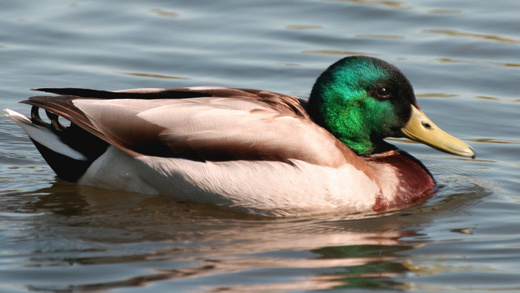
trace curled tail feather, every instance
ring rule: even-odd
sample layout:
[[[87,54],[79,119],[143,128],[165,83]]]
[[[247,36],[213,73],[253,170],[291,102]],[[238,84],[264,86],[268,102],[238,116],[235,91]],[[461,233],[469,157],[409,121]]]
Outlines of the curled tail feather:
[[[39,111],[39,107],[33,106],[31,113],[31,119],[19,113],[5,108],[6,115],[20,126],[27,134],[38,150],[50,166],[59,177],[65,180],[74,182],[80,179],[94,160],[107,150],[108,144],[102,140],[84,130],[72,123],[68,126],[64,126],[59,120],[59,116],[47,110],[45,111],[50,122],[45,122],[40,116]]]

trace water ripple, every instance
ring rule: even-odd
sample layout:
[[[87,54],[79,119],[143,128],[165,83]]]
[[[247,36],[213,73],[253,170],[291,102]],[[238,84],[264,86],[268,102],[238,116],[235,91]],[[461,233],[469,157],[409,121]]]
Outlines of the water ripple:
[[[159,16],[166,17],[178,17],[179,15],[179,13],[172,11],[168,11],[161,9],[154,8],[156,9],[154,9],[149,10],[154,14],[155,14]]]
[[[186,80],[188,80],[191,78],[176,76],[165,75],[157,74],[142,73],[132,72],[120,72],[120,74],[128,75],[132,76],[141,77],[153,78],[164,79]]]
[[[494,35],[490,35],[475,33],[465,32],[456,30],[446,29],[436,29],[432,30],[422,30],[423,33],[438,34],[450,36],[455,37],[465,37],[478,39],[495,41],[499,42],[512,43],[520,43],[517,39],[505,37]]]
[[[301,51],[302,53],[307,54],[316,54],[335,55],[343,55],[347,56],[352,55],[361,55],[374,56],[378,56],[382,54],[371,53],[356,51],[352,51],[332,50],[324,49],[322,50],[305,50]]]

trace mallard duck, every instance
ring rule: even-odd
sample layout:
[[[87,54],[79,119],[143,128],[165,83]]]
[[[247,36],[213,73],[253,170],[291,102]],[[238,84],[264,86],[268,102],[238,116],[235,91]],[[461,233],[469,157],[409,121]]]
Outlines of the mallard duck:
[[[436,183],[431,174],[420,161],[385,141],[386,137],[406,137],[454,155],[475,158],[475,153],[467,144],[441,130],[419,108],[411,83],[398,68],[380,59],[363,56],[353,56],[341,59],[321,74],[315,83],[308,100],[263,90],[220,87],[192,87],[169,89],[137,89],[110,91],[70,88],[41,88],[36,90],[58,95],[33,96],[21,103],[32,105],[31,119],[6,108],[7,115],[22,127],[59,178],[85,185],[149,194],[171,195],[179,199],[221,206],[256,214],[275,216],[301,215],[335,211],[354,212],[378,212],[406,207],[432,195]],[[44,109],[48,119],[41,119],[39,108]],[[65,126],[60,116],[71,122]]]

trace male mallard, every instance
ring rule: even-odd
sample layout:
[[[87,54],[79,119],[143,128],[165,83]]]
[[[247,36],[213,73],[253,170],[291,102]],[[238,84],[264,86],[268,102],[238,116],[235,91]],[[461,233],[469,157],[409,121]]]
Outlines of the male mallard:
[[[31,119],[7,109],[8,116],[23,128],[51,167],[61,178],[81,184],[142,193],[172,195],[179,199],[223,206],[258,214],[281,216],[315,213],[338,210],[351,211],[381,211],[404,207],[431,195],[435,185],[432,175],[418,160],[384,141],[385,137],[407,137],[446,152],[466,157],[474,157],[475,153],[466,143],[442,131],[419,110],[411,84],[401,71],[387,62],[371,57],[357,56],[342,59],[332,65],[317,79],[308,101],[292,96],[260,90],[219,87],[195,87],[171,89],[137,89],[117,91],[105,91],[70,88],[43,88],[37,90],[56,94],[60,96],[34,96],[23,102],[32,105]],[[42,120],[39,115],[39,108],[45,109],[49,123]],[[59,115],[71,121],[70,126],[63,126],[58,120]]]

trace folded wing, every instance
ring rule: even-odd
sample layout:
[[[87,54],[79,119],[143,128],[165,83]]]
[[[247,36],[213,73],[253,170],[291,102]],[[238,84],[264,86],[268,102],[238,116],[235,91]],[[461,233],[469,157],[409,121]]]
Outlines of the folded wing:
[[[135,156],[145,155],[182,158],[205,161],[242,160],[275,160],[288,162],[292,159],[302,160],[315,164],[334,167],[344,164],[352,152],[325,130],[312,122],[301,105],[305,102],[295,97],[264,91],[215,87],[200,87],[176,89],[139,89],[114,92],[79,89],[41,89],[45,91],[60,94],[60,96],[35,96],[24,102],[33,105],[33,119],[40,117],[34,114],[36,108],[40,108],[65,118],[89,133]]]

